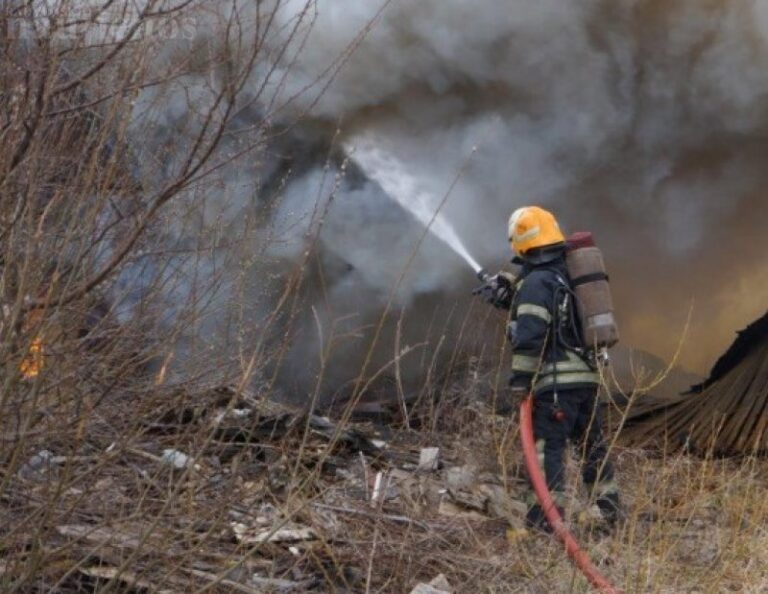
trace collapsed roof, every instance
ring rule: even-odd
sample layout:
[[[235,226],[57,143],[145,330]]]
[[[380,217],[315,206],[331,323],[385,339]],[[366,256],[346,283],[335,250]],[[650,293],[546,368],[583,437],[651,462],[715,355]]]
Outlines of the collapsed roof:
[[[699,453],[711,452],[718,455],[738,455],[760,453],[768,453],[768,312],[740,332],[732,345],[715,364],[707,380],[692,387],[690,391],[667,401],[635,406],[628,416],[623,438],[626,443],[643,446],[652,445],[669,450],[686,449]]]

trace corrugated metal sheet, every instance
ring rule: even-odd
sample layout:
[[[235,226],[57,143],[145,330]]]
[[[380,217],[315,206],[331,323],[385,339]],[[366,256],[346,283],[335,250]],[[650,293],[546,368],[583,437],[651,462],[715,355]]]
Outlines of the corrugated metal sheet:
[[[687,449],[699,453],[711,452],[717,455],[739,455],[757,453],[768,454],[768,313],[741,331],[733,344],[714,366],[709,378],[686,393],[670,401],[649,406],[638,405],[631,412],[621,438],[629,445],[654,446],[670,450]]]

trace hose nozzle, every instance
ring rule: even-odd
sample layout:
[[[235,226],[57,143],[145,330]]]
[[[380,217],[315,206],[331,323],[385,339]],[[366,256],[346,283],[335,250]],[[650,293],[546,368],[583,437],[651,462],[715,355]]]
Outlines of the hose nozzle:
[[[484,283],[488,282],[491,276],[486,269],[482,268],[481,269],[477,271],[476,275],[479,280]]]

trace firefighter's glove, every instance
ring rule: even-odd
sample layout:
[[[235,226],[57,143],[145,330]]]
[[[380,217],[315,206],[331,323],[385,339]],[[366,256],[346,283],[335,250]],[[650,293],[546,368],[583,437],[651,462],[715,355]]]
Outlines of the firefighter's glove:
[[[489,278],[483,285],[473,291],[473,295],[478,295],[488,303],[499,309],[510,309],[514,293],[514,277],[507,273],[501,272]]]
[[[509,389],[510,399],[517,404],[529,396],[531,392],[531,377],[522,375],[514,374],[509,381]]]
[[[506,334],[512,349],[515,349],[518,343],[517,338],[517,322],[513,320],[507,323]]]

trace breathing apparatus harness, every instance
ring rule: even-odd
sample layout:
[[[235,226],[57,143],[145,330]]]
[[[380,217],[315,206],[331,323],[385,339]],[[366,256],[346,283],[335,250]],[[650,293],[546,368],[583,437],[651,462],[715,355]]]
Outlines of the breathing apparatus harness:
[[[557,285],[553,295],[552,308],[553,313],[549,335],[552,341],[550,352],[550,363],[552,367],[553,383],[553,405],[552,418],[561,423],[565,418],[565,411],[560,407],[558,395],[557,370],[557,359],[558,347],[565,351],[571,352],[577,356],[583,361],[594,371],[598,370],[601,357],[594,349],[585,347],[579,340],[579,344],[571,344],[565,335],[565,329],[570,330],[571,335],[578,341],[582,335],[575,312],[575,301],[577,297],[570,285],[558,270],[550,267],[541,267],[555,274]]]
[[[578,340],[582,335],[574,307],[575,301],[578,297],[569,284],[558,272],[554,270],[558,283],[553,298],[553,317],[554,335],[560,346],[564,349],[572,352],[577,355],[583,360],[594,370],[598,369],[599,356],[595,349],[583,346],[583,341],[579,340],[579,345],[570,344],[563,334],[563,329],[567,326]]]

